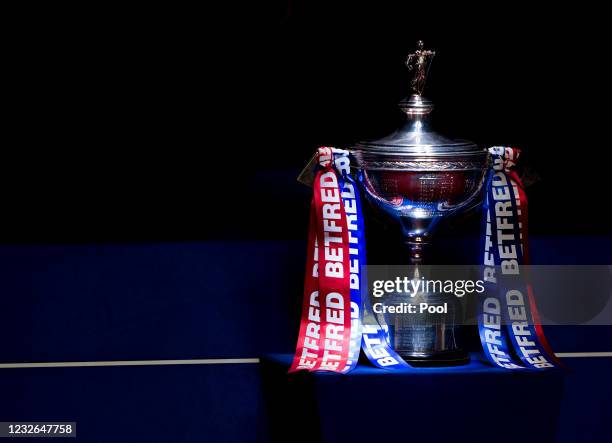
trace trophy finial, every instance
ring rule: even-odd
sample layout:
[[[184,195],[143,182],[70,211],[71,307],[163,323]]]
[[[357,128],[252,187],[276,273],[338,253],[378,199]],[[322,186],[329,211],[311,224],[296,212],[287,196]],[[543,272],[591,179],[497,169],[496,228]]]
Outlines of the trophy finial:
[[[424,44],[422,40],[417,41],[417,48],[414,53],[408,54],[406,61],[406,65],[412,74],[411,85],[412,92],[420,97],[425,86],[426,78],[432,60],[435,55],[435,51],[424,49]]]

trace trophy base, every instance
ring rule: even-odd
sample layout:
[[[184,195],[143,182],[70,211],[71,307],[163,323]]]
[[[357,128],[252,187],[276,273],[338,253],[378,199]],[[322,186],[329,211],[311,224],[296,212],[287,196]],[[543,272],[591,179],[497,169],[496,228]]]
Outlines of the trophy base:
[[[463,350],[454,350],[452,351],[442,352],[433,354],[429,354],[410,352],[404,352],[398,351],[398,353],[409,365],[417,367],[432,367],[455,366],[467,365],[470,361],[470,357],[468,353]]]

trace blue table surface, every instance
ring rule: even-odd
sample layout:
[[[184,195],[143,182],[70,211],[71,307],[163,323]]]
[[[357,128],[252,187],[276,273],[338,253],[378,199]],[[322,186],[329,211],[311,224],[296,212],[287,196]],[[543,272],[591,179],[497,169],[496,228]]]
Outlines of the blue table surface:
[[[463,374],[470,375],[486,373],[497,373],[501,376],[507,376],[514,372],[494,367],[483,360],[484,356],[480,353],[470,353],[471,360],[468,364],[460,366],[438,367],[411,367],[394,370],[385,370],[360,362],[356,368],[347,374],[339,374],[331,372],[321,371],[312,372],[311,374],[316,377],[322,377],[335,376],[337,377],[370,376],[374,375],[379,376],[411,375],[430,376],[449,374]],[[286,354],[275,353],[265,355],[262,359],[279,365],[284,367],[289,368],[293,358],[293,354]]]

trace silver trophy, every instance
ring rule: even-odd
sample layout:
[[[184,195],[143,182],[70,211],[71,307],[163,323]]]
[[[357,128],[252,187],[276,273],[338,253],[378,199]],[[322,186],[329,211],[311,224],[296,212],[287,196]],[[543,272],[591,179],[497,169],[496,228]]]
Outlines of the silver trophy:
[[[467,140],[452,140],[434,132],[428,127],[427,120],[434,107],[432,102],[422,96],[429,68],[436,52],[424,49],[423,41],[419,41],[415,52],[407,56],[406,64],[412,76],[411,83],[412,94],[398,104],[407,117],[406,123],[395,132],[379,140],[358,143],[351,150],[367,199],[376,210],[400,225],[414,278],[419,278],[419,265],[423,265],[432,236],[440,220],[474,207],[481,202],[481,192],[488,161],[487,151]],[[390,332],[391,346],[406,360],[413,364],[462,364],[468,361],[467,354],[457,341],[456,313],[452,301],[445,295],[450,307],[447,315],[409,314],[386,319]],[[426,302],[434,305],[442,301],[442,294],[420,293],[414,297],[398,294],[390,302]]]

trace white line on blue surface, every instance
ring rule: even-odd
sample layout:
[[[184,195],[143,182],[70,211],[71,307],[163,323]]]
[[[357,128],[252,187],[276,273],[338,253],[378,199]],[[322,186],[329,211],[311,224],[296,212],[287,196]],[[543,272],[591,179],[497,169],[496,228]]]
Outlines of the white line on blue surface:
[[[231,364],[248,364],[259,363],[259,358],[240,358],[238,359],[199,359],[177,360],[145,360],[123,361],[93,361],[71,362],[38,362],[32,363],[28,362],[20,363],[0,363],[0,369],[7,368],[39,368],[62,367],[93,367],[116,366],[152,366],[175,365],[208,365]]]
[[[560,358],[572,358],[595,357],[612,357],[612,352],[573,352],[569,353],[555,353],[556,356]]]

